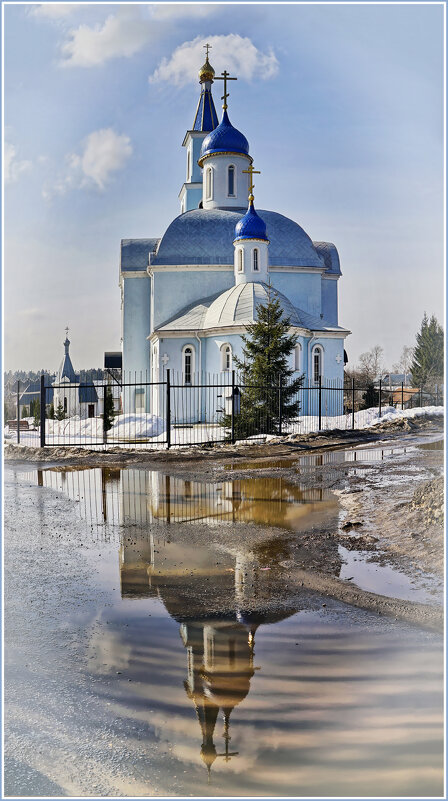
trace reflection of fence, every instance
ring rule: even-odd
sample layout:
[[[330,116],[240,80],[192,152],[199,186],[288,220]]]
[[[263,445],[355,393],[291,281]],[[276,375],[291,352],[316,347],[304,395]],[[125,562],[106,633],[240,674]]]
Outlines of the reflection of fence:
[[[44,375],[41,379],[40,404],[40,426],[30,418],[28,431],[18,425],[10,426],[9,434],[16,432],[17,441],[33,446],[56,445],[93,447],[138,445],[158,448],[187,445],[201,445],[274,435],[301,434],[333,429],[344,430],[362,428],[393,408],[405,409],[420,406],[438,406],[443,404],[443,394],[438,387],[432,395],[421,389],[398,388],[368,387],[357,384],[319,378],[317,383],[305,383],[290,397],[288,390],[291,385],[285,380],[265,385],[248,383],[232,370],[215,375],[204,373],[190,375],[188,384],[183,375],[166,370],[163,381],[150,382],[146,376],[134,374],[125,381],[115,382],[113,395],[109,384],[87,384],[77,385],[64,382],[59,385],[46,386]],[[56,408],[49,403],[53,395],[60,400]]]

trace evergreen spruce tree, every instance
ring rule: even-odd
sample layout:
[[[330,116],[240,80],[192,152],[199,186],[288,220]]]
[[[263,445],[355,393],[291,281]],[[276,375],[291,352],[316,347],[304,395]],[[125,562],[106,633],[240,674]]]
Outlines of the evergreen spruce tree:
[[[51,419],[55,419],[55,414],[54,405],[55,404],[51,403],[48,413],[48,418]]]
[[[60,401],[57,407],[57,408],[54,412],[54,416],[56,420],[60,421],[65,419],[66,418],[66,414],[64,410],[63,406],[61,402]]]
[[[106,390],[104,412],[102,416],[104,421],[104,431],[108,431],[112,428],[114,415],[115,414],[113,396],[111,387],[107,385]]]
[[[246,327],[246,334],[242,336],[243,346],[243,359],[233,358],[239,372],[237,382],[240,393],[240,411],[234,415],[235,438],[239,439],[260,433],[275,434],[279,432],[280,415],[283,423],[297,416],[300,411],[298,393],[303,383],[303,375],[291,381],[294,371],[288,368],[288,357],[297,342],[296,336],[288,333],[290,325],[289,319],[282,318],[282,308],[277,298],[269,291],[267,301],[257,307],[257,320]],[[227,428],[231,429],[231,414],[224,414],[221,424]]]
[[[416,336],[416,346],[414,350],[414,357],[411,367],[412,379],[412,383],[414,387],[428,388],[443,381],[444,367],[444,334],[443,329],[438,323],[434,315],[429,320],[425,312],[420,329]]]
[[[28,417],[28,408],[27,406],[23,406],[21,415],[22,419]]]
[[[378,406],[379,402],[379,392],[375,388],[373,383],[369,383],[367,386],[366,391],[362,396],[362,404],[360,405],[360,409],[367,409],[372,408]]]

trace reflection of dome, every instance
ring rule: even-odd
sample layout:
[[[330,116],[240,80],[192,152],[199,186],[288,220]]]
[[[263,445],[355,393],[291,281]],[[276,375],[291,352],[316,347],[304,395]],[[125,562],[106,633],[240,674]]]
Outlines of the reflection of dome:
[[[200,167],[202,164],[202,160],[207,156],[222,153],[233,153],[247,155],[249,154],[249,144],[245,136],[235,128],[231,124],[226,110],[224,110],[222,119],[219,125],[210,133],[204,139],[201,149],[200,157],[198,161]]]
[[[238,223],[235,228],[235,241],[250,239],[255,239],[268,241],[266,230],[266,226],[264,222],[255,210],[253,202],[251,202],[246,213]]]

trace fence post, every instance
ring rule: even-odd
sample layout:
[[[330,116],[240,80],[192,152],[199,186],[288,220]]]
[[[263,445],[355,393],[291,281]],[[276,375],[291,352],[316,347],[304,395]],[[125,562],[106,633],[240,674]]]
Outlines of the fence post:
[[[282,383],[282,377],[280,373],[279,376],[279,435],[282,435],[282,422],[283,424],[282,416],[283,418],[282,409],[282,403],[283,399],[282,394],[283,396],[282,388],[283,390]]]
[[[40,392],[40,447],[43,448],[45,447],[45,430],[46,408],[46,394],[45,381],[45,377],[42,373],[41,377]]]
[[[106,417],[107,390],[107,386],[103,384],[103,444],[106,445],[107,443]]]
[[[167,368],[166,373],[166,439],[167,449],[169,449],[171,445],[171,412],[170,403],[171,399],[170,386],[170,368]]]
[[[402,381],[401,386],[401,405],[403,411],[404,409],[404,385]]]
[[[352,429],[356,428],[355,427],[355,380],[353,376],[352,381]]]
[[[319,415],[318,424],[318,428],[319,432],[321,430],[322,414],[322,378],[320,374],[319,375],[319,380],[318,393],[319,391],[318,400],[318,417]]]
[[[17,443],[20,444],[20,380],[18,380],[17,385],[17,414],[16,412],[17,420]]]
[[[379,417],[383,416],[382,415],[382,381],[380,377],[379,384]]]
[[[233,445],[235,442],[235,372],[236,371],[232,370],[232,375],[231,398],[231,441]]]

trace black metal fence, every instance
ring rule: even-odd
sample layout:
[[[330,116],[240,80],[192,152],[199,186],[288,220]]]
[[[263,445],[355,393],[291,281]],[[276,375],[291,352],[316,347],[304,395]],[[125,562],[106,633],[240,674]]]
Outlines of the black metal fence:
[[[147,381],[148,375],[127,375],[126,379],[80,384],[63,383],[46,386],[46,376],[41,377],[39,413],[33,418],[20,418],[20,400],[18,391],[16,420],[7,421],[6,433],[9,438],[35,447],[56,446],[77,446],[94,448],[135,446],[159,448],[264,439],[269,436],[300,435],[326,430],[353,430],[367,427],[382,418],[395,415],[397,410],[443,405],[443,390],[436,386],[433,392],[404,386],[392,387],[381,385],[362,386],[353,381],[333,381],[321,378],[317,383],[302,383],[298,389],[292,386],[298,375],[266,385],[248,383],[234,371],[211,374],[192,374],[187,384],[184,375],[166,369],[162,381]]]

